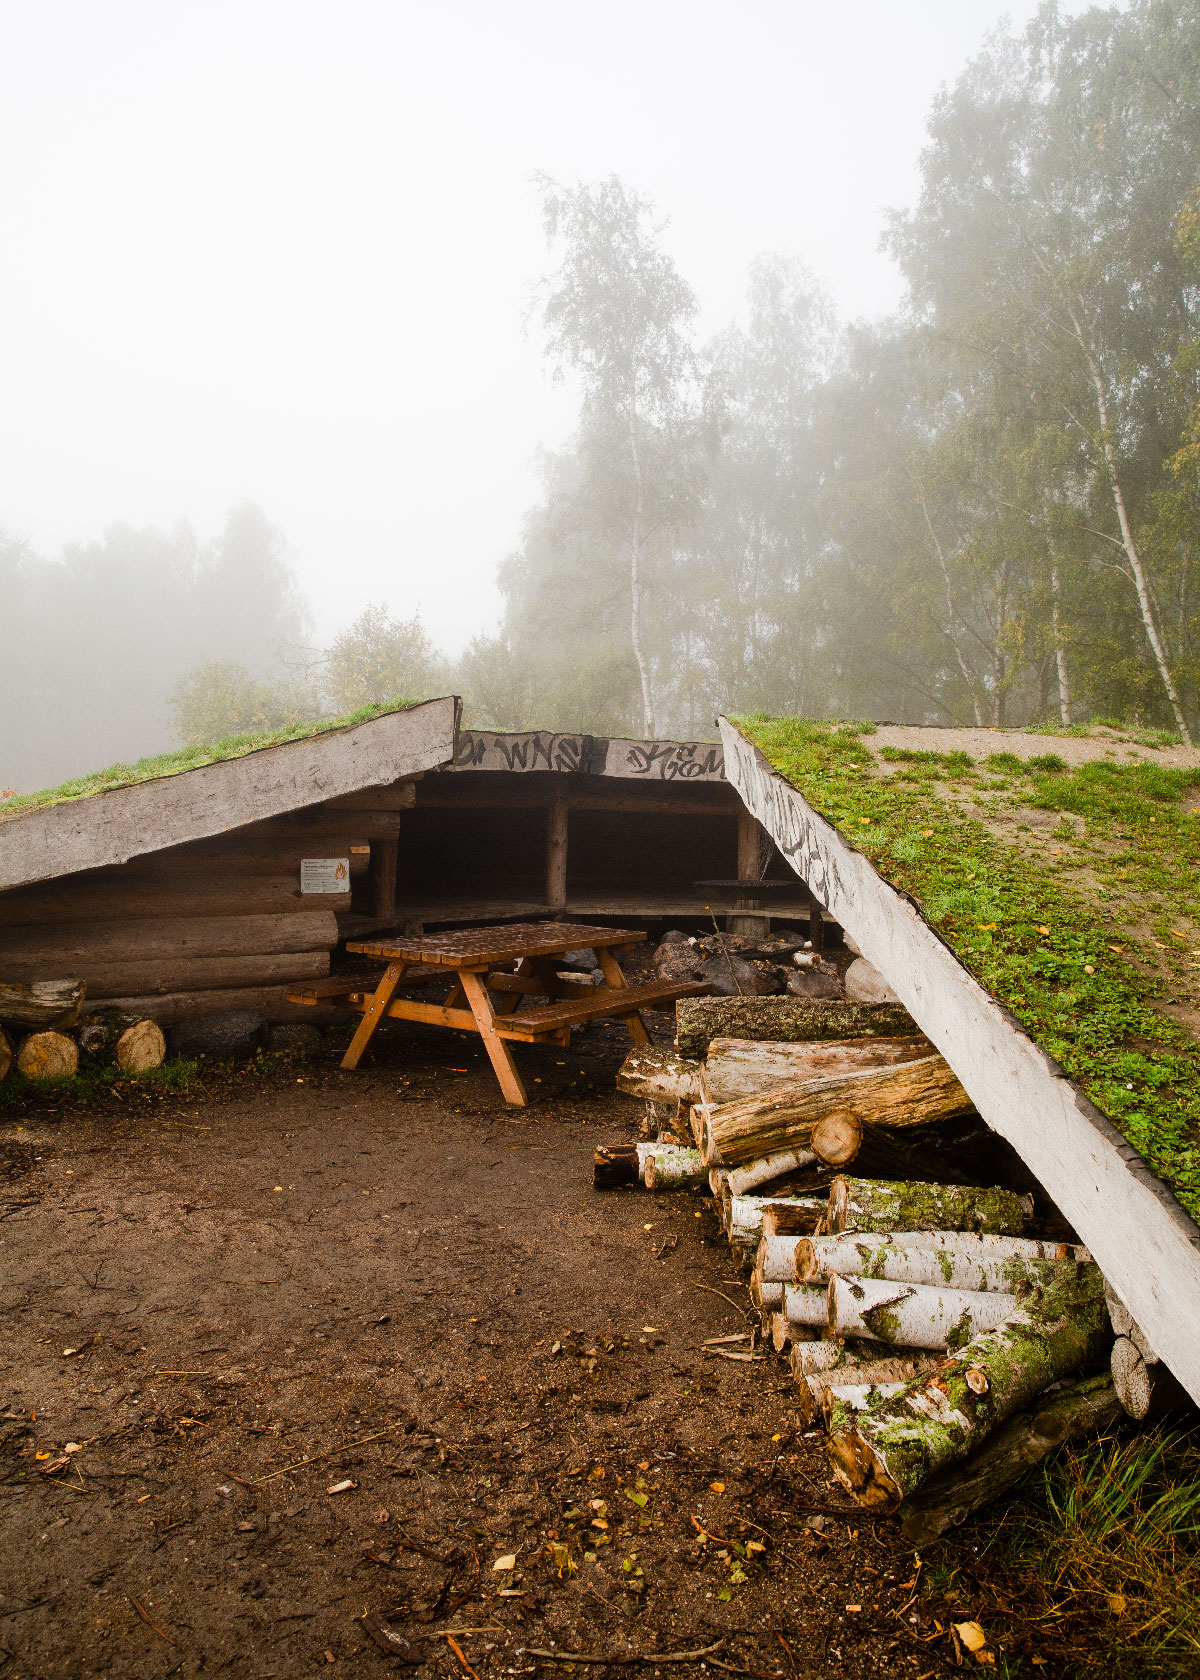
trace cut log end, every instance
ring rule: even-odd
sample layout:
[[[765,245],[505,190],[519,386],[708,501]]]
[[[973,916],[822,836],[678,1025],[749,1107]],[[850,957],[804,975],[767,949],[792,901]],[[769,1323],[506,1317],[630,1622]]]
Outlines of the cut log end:
[[[115,1058],[117,1066],[124,1072],[138,1074],[152,1071],[162,1065],[166,1054],[165,1038],[159,1025],[152,1019],[143,1019],[128,1028],[118,1037],[115,1047]]]
[[[861,1149],[863,1129],[861,1121],[848,1110],[836,1110],[821,1119],[811,1132],[810,1147],[813,1155],[826,1166],[840,1168],[850,1164]]]
[[[14,1063],[16,1053],[12,1041],[4,1029],[0,1026],[0,1080],[4,1079],[10,1071]]]
[[[22,1043],[17,1058],[18,1070],[28,1079],[41,1082],[72,1077],[78,1070],[79,1050],[73,1039],[62,1033],[48,1030],[29,1035]]]
[[[593,1177],[593,1187],[598,1190],[614,1189],[639,1182],[640,1165],[637,1147],[619,1148],[600,1146],[594,1150]]]
[[[882,1461],[856,1429],[850,1428],[836,1432],[828,1442],[827,1449],[835,1477],[864,1508],[889,1513],[896,1510],[900,1503],[901,1491],[889,1476]]]

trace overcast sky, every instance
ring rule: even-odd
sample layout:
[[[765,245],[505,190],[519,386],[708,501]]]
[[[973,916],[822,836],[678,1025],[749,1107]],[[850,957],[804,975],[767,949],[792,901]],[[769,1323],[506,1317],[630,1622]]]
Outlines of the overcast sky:
[[[546,263],[533,171],[572,181],[618,172],[672,218],[668,239],[712,329],[740,309],[748,264],[763,250],[796,250],[828,282],[844,317],[883,314],[899,301],[897,275],[877,247],[884,207],[912,201],[929,103],[1004,15],[1023,25],[1034,0],[606,0],[338,0],[11,0],[0,14],[0,320],[0,520],[49,556],[115,522],[172,524],[182,516],[208,536],[234,501],[253,497],[284,530],[322,641],[374,599],[405,615],[419,607],[432,636],[451,653],[499,618],[494,576],[536,491],[534,453],[570,428],[571,396],[548,380],[536,336],[524,328],[529,290]]]

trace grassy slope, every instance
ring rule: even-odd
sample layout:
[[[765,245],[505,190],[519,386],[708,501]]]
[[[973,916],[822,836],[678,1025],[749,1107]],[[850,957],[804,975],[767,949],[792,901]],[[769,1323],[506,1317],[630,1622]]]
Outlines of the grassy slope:
[[[248,732],[129,763],[118,763],[50,789],[10,797],[0,803],[0,820],[102,792],[174,775],[220,761],[237,758],[256,751],[351,726],[391,712],[407,710],[419,702],[402,699],[365,707],[340,717],[301,723],[274,732]]]
[[[872,725],[832,724],[757,716],[738,722],[778,769],[864,852],[887,880],[913,897],[962,962],[1058,1060],[1200,1221],[1200,1044],[1165,1008],[1195,1009],[1200,948],[1200,821],[1197,772],[1100,760],[1070,771],[1050,754],[1026,763],[1004,753],[975,764],[966,753],[871,751]]]

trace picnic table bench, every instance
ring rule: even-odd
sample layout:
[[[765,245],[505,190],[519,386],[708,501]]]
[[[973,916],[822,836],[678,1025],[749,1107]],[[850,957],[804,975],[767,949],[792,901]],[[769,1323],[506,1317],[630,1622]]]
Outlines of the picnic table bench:
[[[346,1004],[364,1015],[342,1060],[342,1068],[354,1069],[381,1019],[413,1020],[479,1033],[507,1102],[523,1107],[528,1097],[508,1046],[510,1042],[569,1044],[571,1028],[602,1016],[623,1018],[635,1044],[649,1044],[650,1038],[640,1011],[709,990],[706,981],[627,983],[614,952],[646,940],[645,932],[565,923],[530,923],[468,929],[411,938],[390,938],[349,943],[346,950],[386,964],[383,972],[339,976],[288,989],[288,1000],[304,1004]],[[605,978],[602,985],[563,977],[558,970],[564,955],[577,949],[592,949]],[[452,974],[455,979],[443,1003],[431,1003],[395,996],[400,985]],[[523,1009],[526,997],[547,999],[546,1003]]]

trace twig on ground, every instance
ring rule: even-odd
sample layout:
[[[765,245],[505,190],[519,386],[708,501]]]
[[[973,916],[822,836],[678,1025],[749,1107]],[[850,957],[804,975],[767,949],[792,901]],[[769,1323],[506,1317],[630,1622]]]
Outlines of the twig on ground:
[[[244,1485],[257,1487],[270,1480],[289,1473],[295,1470],[327,1459],[378,1439],[404,1427],[404,1423],[397,1423],[382,1430],[315,1455],[311,1455],[284,1467],[256,1478],[251,1482],[243,1482]],[[236,1476],[232,1479],[244,1481]]]
[[[464,1670],[475,1680],[479,1680],[479,1676],[468,1661],[461,1647],[453,1636],[449,1633],[442,1633],[447,1643]]]
[[[744,1306],[722,1291],[711,1286],[700,1284],[692,1284],[695,1289],[715,1294],[728,1302],[745,1317],[751,1317],[750,1313]]]
[[[657,1664],[691,1661],[706,1657],[720,1648],[727,1642],[724,1638],[711,1645],[694,1650],[664,1653],[592,1654],[573,1652],[560,1652],[528,1647],[517,1654],[527,1654],[543,1660],[558,1662],[576,1662],[588,1665]]]
[[[139,1601],[131,1595],[127,1595],[129,1601],[139,1616],[156,1635],[174,1648],[180,1648],[179,1643],[172,1638],[155,1624]]]

